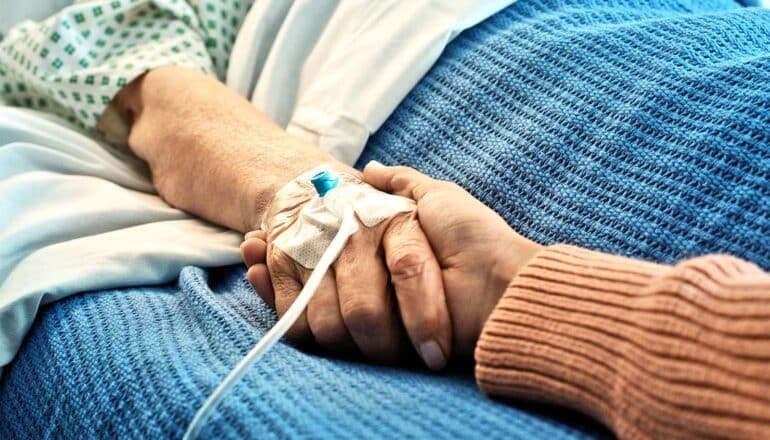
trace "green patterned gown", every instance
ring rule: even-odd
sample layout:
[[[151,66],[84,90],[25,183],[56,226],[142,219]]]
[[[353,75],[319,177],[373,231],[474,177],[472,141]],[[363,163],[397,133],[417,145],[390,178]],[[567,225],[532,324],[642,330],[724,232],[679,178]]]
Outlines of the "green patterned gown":
[[[15,27],[0,44],[0,104],[26,107],[55,113],[92,131],[115,94],[134,78],[153,68],[166,65],[187,66],[223,78],[227,68],[229,53],[239,28],[253,0],[82,0],[40,23],[26,22]]]

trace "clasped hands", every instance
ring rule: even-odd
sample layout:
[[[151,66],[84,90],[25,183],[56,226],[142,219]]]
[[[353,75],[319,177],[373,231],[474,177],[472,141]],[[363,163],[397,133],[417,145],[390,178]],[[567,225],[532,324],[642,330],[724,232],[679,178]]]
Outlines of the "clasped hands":
[[[539,251],[540,246],[514,232],[502,218],[455,184],[436,180],[407,167],[387,167],[372,161],[361,174],[341,165],[337,172],[348,173],[382,191],[411,198],[417,202],[416,211],[398,215],[371,228],[360,227],[324,278],[306,310],[287,335],[291,339],[301,341],[313,340],[327,350],[342,355],[359,352],[368,360],[387,363],[397,361],[413,348],[430,369],[442,369],[450,358],[470,358],[484,323],[511,280],[522,266]],[[306,193],[275,198],[265,215],[265,229],[249,232],[241,248],[248,269],[248,279],[260,296],[282,316],[291,305],[312,271],[302,266],[271,244],[314,194]]]

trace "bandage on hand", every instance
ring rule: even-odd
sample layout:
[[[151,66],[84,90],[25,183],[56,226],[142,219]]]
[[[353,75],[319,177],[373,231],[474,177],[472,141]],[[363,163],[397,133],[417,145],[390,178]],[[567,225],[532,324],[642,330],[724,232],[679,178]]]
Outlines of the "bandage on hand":
[[[400,318],[414,347],[429,367],[436,369],[443,367],[450,354],[452,335],[439,265],[420,226],[411,200],[383,193],[363,183],[359,173],[352,169],[338,165],[324,166],[340,177],[342,183],[323,198],[318,197],[310,179],[317,169],[299,176],[277,193],[263,221],[263,228],[267,233],[267,264],[273,288],[271,293],[261,289],[260,295],[282,315],[292,303],[307,280],[313,267],[335,233],[341,204],[352,206],[359,221],[359,228],[324,278],[305,312],[294,325],[287,336],[296,340],[314,339],[322,346],[338,353],[346,353],[357,349],[369,360],[388,362],[398,360],[402,337]],[[394,313],[396,304],[400,313]]]

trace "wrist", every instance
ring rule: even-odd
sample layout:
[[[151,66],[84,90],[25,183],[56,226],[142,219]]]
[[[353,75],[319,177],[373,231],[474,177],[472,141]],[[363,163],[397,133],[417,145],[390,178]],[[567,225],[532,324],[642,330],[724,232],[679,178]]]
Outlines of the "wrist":
[[[510,284],[524,267],[529,264],[534,257],[544,249],[544,246],[526,238],[511,230],[510,234],[505,242],[505,246],[499,248],[504,255],[496,260],[498,263],[493,271],[499,283],[503,285],[502,289],[498,294],[498,300]]]
[[[357,170],[334,159],[330,154],[316,146],[310,146],[312,150],[308,151],[297,160],[292,160],[281,166],[277,173],[261,176],[257,173],[251,172],[252,177],[248,185],[249,190],[241,204],[244,227],[246,231],[262,229],[265,217],[269,215],[276,202],[276,196],[288,183],[300,176],[316,168],[323,167],[341,175],[348,175],[352,179],[361,180],[361,173]],[[298,204],[308,200],[316,193],[308,183],[307,194],[295,194],[293,198]],[[294,146],[294,151],[302,150]],[[297,142],[296,138],[291,142]]]
[[[487,290],[486,307],[479,320],[476,334],[478,339],[488,318],[509,286],[521,271],[544,247],[539,244],[520,235],[511,229],[508,234],[501,240],[501,244],[496,249],[497,255],[490,271],[491,279]]]

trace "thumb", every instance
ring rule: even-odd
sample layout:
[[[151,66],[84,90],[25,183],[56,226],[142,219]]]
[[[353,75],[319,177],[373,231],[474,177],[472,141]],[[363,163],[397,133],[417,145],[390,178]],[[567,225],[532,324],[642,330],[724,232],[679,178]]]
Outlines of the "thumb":
[[[370,161],[364,169],[363,174],[364,181],[379,190],[390,193],[410,198],[418,202],[438,181],[412,168],[403,166],[386,166],[376,161]]]

